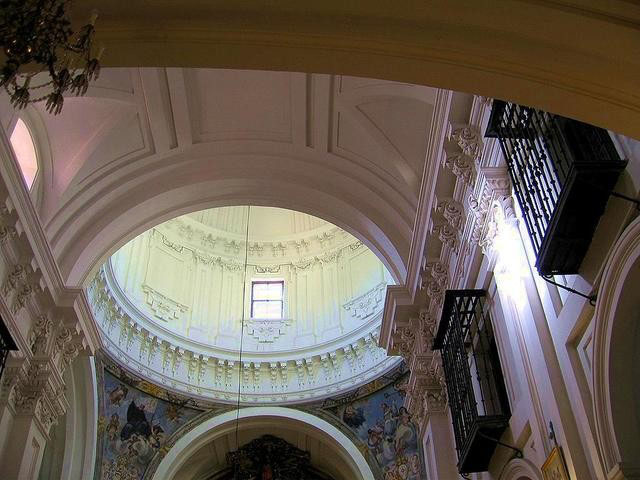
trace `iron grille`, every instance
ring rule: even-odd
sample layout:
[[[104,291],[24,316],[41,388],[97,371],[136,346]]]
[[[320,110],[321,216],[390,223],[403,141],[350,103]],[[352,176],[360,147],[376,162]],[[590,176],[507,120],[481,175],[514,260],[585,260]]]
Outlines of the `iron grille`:
[[[13,350],[17,350],[17,347],[4,323],[4,321],[0,316],[0,379],[1,379],[9,352]]]
[[[576,273],[589,245],[598,221],[605,208],[607,199],[620,173],[626,165],[619,157],[607,131],[593,126],[525,106],[495,100],[493,106],[488,127],[485,136],[498,138],[506,161],[516,196],[537,258],[536,265],[542,275]]]
[[[439,327],[433,346],[434,350],[441,350],[442,361],[446,382],[458,457],[458,469],[463,473],[485,471],[495,448],[495,442],[507,427],[510,416],[510,411],[496,344],[489,314],[486,308],[484,290],[447,290]]]

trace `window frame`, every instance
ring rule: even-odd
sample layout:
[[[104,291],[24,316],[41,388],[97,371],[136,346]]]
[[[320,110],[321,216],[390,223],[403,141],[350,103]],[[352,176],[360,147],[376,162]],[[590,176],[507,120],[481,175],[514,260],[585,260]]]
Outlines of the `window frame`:
[[[30,193],[36,190],[36,186],[39,182],[39,178],[41,175],[41,163],[39,147],[31,123],[25,118],[18,116],[15,121],[11,130],[11,134],[7,136],[8,141],[14,156],[23,181],[27,189]],[[14,136],[18,128],[24,128],[28,136],[30,142],[30,146],[33,151],[33,160],[35,169],[29,182],[27,178],[26,169],[30,168],[24,163],[24,159],[16,149],[16,145],[14,140]]]
[[[250,318],[254,319],[255,318],[259,319],[264,317],[254,317],[254,306],[256,302],[262,303],[279,302],[280,304],[280,316],[272,319],[280,319],[284,318],[284,306],[285,288],[285,284],[284,279],[259,279],[255,280],[251,280],[250,310]],[[279,300],[263,299],[254,299],[254,289],[255,285],[269,285],[272,284],[281,284],[281,296]]]

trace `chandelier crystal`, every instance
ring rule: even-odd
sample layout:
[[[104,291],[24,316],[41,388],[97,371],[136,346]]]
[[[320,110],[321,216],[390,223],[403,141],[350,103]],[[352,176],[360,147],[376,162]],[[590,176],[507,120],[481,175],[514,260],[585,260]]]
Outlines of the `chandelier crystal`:
[[[34,102],[46,101],[46,110],[53,114],[60,114],[66,93],[80,96],[86,93],[90,82],[98,78],[100,67],[99,61],[103,48],[97,56],[92,56],[92,44],[97,13],[93,13],[88,23],[74,33],[66,13],[71,0],[0,0],[0,45],[5,56],[4,63],[0,72],[0,87],[4,87],[10,97],[11,104],[16,108],[21,109]],[[35,77],[42,72],[45,78],[37,84]]]

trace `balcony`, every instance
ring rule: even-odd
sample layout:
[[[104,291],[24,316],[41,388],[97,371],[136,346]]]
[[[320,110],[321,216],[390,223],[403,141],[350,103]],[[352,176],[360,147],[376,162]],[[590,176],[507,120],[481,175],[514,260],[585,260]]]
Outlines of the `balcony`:
[[[6,360],[8,356],[9,351],[17,350],[17,347],[4,323],[4,321],[0,316],[0,378],[1,380]]]
[[[447,290],[440,323],[434,342],[433,349],[441,351],[442,361],[452,419],[458,457],[458,468],[461,473],[466,473],[486,471],[500,437],[508,426],[510,411],[496,344],[489,314],[484,300],[486,294],[484,290]]]
[[[536,256],[536,267],[541,275],[576,274],[587,251],[600,217],[603,213],[609,196],[621,172],[626,167],[626,161],[620,159],[607,131],[596,127],[528,107],[496,100],[493,105],[488,127],[485,136],[498,139],[509,170],[515,194],[524,218]]]

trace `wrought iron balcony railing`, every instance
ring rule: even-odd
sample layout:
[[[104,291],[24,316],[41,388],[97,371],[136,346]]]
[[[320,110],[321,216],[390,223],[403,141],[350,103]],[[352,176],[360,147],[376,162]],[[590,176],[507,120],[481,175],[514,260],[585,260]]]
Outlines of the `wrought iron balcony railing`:
[[[490,317],[484,300],[487,293],[483,290],[447,290],[440,323],[434,342],[433,349],[441,351],[442,361],[452,418],[458,458],[458,468],[461,473],[486,471],[500,437],[508,425],[510,414],[508,399]]]
[[[0,380],[2,376],[7,357],[8,357],[9,351],[13,351],[17,350],[17,347],[4,323],[4,321],[0,316]]]
[[[528,107],[496,100],[493,105],[488,127],[485,136],[498,138],[512,180],[514,191],[525,221],[536,256],[536,266],[541,275],[568,274],[576,273],[587,251],[600,217],[604,211],[608,199],[621,171],[626,167],[626,161],[621,160],[607,131],[596,127]]]

